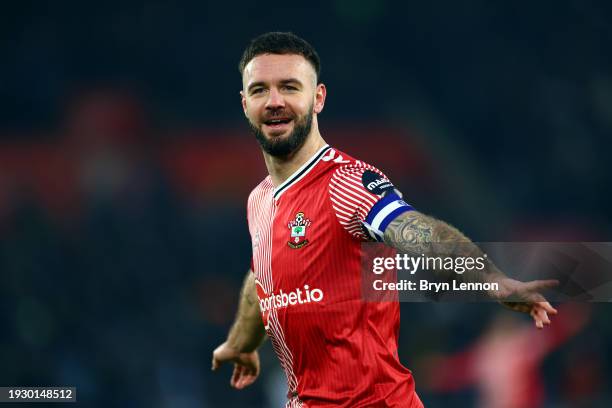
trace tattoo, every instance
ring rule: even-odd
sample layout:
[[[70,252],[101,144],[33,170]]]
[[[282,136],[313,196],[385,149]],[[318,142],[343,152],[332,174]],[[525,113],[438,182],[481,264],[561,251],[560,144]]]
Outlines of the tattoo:
[[[474,258],[483,256],[483,251],[457,229],[444,222],[415,211],[409,211],[399,216],[389,224],[385,231],[384,238],[385,243],[410,256],[431,255],[435,256],[470,257]],[[461,276],[449,275],[449,271],[439,270],[434,270],[435,275],[445,278],[455,278],[466,281],[484,282],[492,279],[490,274],[503,275],[489,260],[488,267],[481,271],[470,274],[469,279],[466,273]]]
[[[428,270],[434,274],[435,278],[444,282],[455,281],[462,283],[497,283],[501,289],[489,290],[482,294],[496,300],[513,310],[528,313],[533,312],[534,302],[546,301],[543,296],[520,282],[509,278],[497,268],[481,249],[457,229],[448,224],[415,211],[409,211],[400,215],[387,226],[384,235],[384,240],[386,244],[411,257],[429,256],[439,258],[451,257],[457,260],[461,258],[474,260],[479,258],[485,259],[483,268],[472,269],[469,273],[455,273],[452,268],[446,269],[440,264],[434,263],[434,267]]]
[[[413,254],[419,254],[430,251],[432,240],[432,234],[433,230],[431,222],[418,212],[410,211],[392,221],[387,228],[385,233],[384,240],[390,245],[405,252]]]

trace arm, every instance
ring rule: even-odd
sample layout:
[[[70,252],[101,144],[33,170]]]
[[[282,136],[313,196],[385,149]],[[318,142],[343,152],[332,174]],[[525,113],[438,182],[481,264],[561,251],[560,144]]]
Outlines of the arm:
[[[390,246],[410,255],[434,254],[442,247],[446,256],[463,257],[483,257],[483,252],[476,245],[458,230],[446,223],[425,215],[416,211],[409,211],[401,214],[390,223],[384,233],[384,241]],[[478,282],[499,282],[499,291],[488,292],[491,298],[500,301],[507,307],[513,310],[530,314],[538,328],[543,328],[543,324],[550,324],[548,313],[556,314],[557,312],[544,298],[539,292],[544,289],[554,286],[558,282],[549,280],[526,282],[521,282],[509,278],[498,269],[490,260],[481,271],[471,271],[462,275],[456,274],[452,271],[441,270],[435,271],[437,275],[445,279],[455,278],[463,281]],[[520,301],[504,302],[506,298]]]
[[[238,310],[234,323],[231,328],[226,341],[213,351],[212,369],[216,370],[225,362],[234,362],[234,371],[230,383],[234,388],[241,389],[253,383],[258,376],[260,368],[257,350],[265,338],[265,331],[260,313],[256,289],[255,278],[253,272],[249,270],[242,286]]]
[[[261,316],[257,294],[254,273],[249,269],[244,280],[240,295],[239,306],[235,321],[228,335],[227,343],[232,347],[242,352],[251,352],[256,350],[264,340],[266,335]]]
[[[444,222],[416,211],[408,211],[399,216],[389,224],[384,235],[384,240],[388,245],[412,256],[420,256],[421,254],[432,255],[436,254],[457,257],[483,257],[483,252],[472,241],[454,227]],[[474,282],[497,282],[507,277],[491,262],[488,262],[485,268],[481,271],[470,271],[470,276],[456,274],[451,270],[435,270],[434,273],[445,280],[452,278]]]

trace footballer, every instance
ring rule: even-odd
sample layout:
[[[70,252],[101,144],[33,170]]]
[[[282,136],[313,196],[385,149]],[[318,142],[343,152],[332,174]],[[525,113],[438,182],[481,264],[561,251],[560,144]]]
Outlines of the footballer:
[[[251,267],[243,283],[237,316],[225,342],[213,351],[212,370],[227,362],[235,364],[230,384],[239,390],[253,383],[261,371],[257,349],[268,336],[288,380],[287,407],[381,407],[414,408],[423,406],[415,390],[415,382],[410,370],[401,363],[398,354],[399,306],[398,302],[365,302],[361,295],[361,246],[363,242],[379,241],[404,253],[419,255],[430,252],[435,243],[457,243],[454,256],[482,256],[480,249],[454,227],[415,210],[380,170],[327,144],[319,132],[318,119],[324,108],[327,92],[320,80],[320,60],[314,48],[304,40],[291,33],[270,32],[253,39],[244,52],[239,66],[242,77],[241,99],[243,111],[260,146],[269,175],[252,191],[248,199],[247,216],[252,245]],[[508,278],[489,262],[485,271],[470,278],[482,282],[497,282],[501,288],[493,296],[500,302],[510,298],[520,300],[506,303],[509,308],[530,314],[539,329],[550,323],[549,315],[557,312],[539,292],[554,285],[554,281],[521,282]]]

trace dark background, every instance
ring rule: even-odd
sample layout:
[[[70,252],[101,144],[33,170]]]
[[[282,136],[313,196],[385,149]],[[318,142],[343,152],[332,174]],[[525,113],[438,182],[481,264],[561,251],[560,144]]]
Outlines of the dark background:
[[[332,1],[300,3],[222,2],[104,2],[12,2],[0,14],[0,338],[0,385],[77,386],[79,405],[97,407],[277,407],[284,388],[279,366],[268,345],[263,348],[263,376],[245,392],[229,389],[229,367],[216,374],[209,373],[211,350],[224,339],[235,311],[240,283],[249,265],[250,247],[244,207],[248,193],[266,173],[256,142],[249,133],[239,102],[240,78],[236,63],[250,38],[268,30],[294,31],[312,43],[320,54],[329,97],[319,121],[322,134],[331,145],[382,168],[415,207],[454,224],[476,241],[609,241],[611,236],[612,58],[612,7],[606,1],[468,2]],[[401,337],[401,360],[414,371],[419,393],[427,406],[473,406],[482,401],[485,369],[459,389],[436,385],[429,372],[442,360],[433,353],[456,355],[486,341],[496,319],[512,314],[492,304],[403,304]],[[607,406],[612,402],[611,309],[602,302],[560,319],[548,349],[529,366],[543,399],[532,397],[534,407]],[[526,327],[527,316],[514,323]]]

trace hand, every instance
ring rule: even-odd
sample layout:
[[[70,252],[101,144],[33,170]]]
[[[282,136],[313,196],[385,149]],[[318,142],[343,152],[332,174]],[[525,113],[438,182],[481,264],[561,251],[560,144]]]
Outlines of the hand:
[[[537,328],[541,329],[546,325],[551,324],[548,314],[554,315],[557,314],[557,309],[553,308],[540,292],[541,291],[558,285],[559,282],[555,280],[537,280],[529,282],[523,282],[508,278],[500,280],[500,289],[495,297],[505,306],[510,309],[518,312],[527,313],[532,317]],[[511,299],[511,301],[503,300],[505,299]]]
[[[252,384],[258,377],[260,370],[260,365],[259,356],[257,351],[242,353],[238,350],[225,342],[216,348],[213,353],[212,364],[212,370],[215,371],[225,362],[234,362],[234,370],[229,384],[236,389],[242,389]]]

